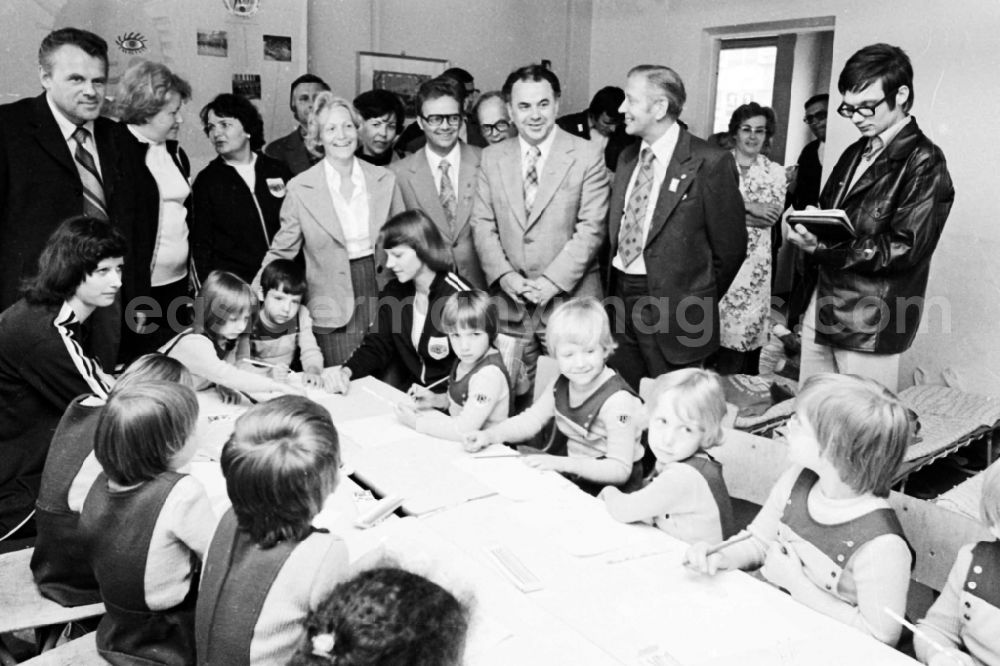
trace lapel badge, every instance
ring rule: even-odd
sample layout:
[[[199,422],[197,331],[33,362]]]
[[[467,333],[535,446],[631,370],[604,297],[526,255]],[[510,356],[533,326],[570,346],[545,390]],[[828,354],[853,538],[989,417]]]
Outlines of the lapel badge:
[[[672,178],[669,185],[669,192],[677,192],[680,181],[678,178]]]

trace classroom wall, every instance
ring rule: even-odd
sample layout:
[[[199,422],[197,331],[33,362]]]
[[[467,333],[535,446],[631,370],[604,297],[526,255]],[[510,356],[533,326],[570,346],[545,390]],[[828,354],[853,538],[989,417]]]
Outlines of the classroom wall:
[[[708,126],[708,87],[711,83],[711,51],[707,28],[827,16],[834,17],[832,108],[840,102],[835,81],[844,62],[856,49],[879,40],[899,45],[908,51],[916,69],[914,114],[924,132],[945,151],[958,195],[932,264],[928,294],[929,309],[913,348],[902,358],[901,386],[908,385],[914,366],[926,368],[934,379],[943,367],[957,367],[968,389],[1000,395],[1000,347],[995,329],[1000,319],[1000,226],[995,221],[997,180],[990,138],[996,131],[995,109],[1000,108],[1000,89],[993,74],[1000,60],[994,41],[1000,28],[1000,4],[992,0],[969,0],[959,3],[944,3],[937,0],[888,0],[876,3],[865,0],[712,0],[594,0],[590,73],[591,87],[621,80],[629,67],[640,62],[660,62],[675,68],[686,81],[689,97],[685,118],[697,134]],[[827,154],[835,157],[858,136],[850,122],[830,114]],[[827,171],[836,160],[827,159]]]

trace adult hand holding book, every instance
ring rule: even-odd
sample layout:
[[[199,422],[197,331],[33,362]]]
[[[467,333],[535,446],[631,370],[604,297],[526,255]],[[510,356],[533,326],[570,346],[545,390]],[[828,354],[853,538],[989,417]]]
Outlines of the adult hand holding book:
[[[801,226],[820,241],[827,243],[837,243],[851,240],[857,236],[853,224],[844,211],[840,209],[827,209],[809,208],[802,211],[791,210],[788,214],[786,220],[793,230],[802,233],[797,227]]]

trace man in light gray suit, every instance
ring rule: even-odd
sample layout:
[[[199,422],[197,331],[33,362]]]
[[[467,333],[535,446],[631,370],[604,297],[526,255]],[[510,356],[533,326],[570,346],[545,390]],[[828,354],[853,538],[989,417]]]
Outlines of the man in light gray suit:
[[[388,165],[396,176],[391,215],[410,209],[421,209],[433,220],[450,250],[455,271],[475,288],[485,289],[486,283],[474,246],[470,222],[481,150],[458,140],[461,127],[464,93],[452,79],[441,77],[423,82],[417,92],[416,106],[419,111],[418,122],[426,138],[425,146],[403,160]]]
[[[500,298],[502,331],[525,341],[524,360],[531,380],[544,343],[545,325],[555,297],[593,296],[599,299],[602,294],[596,257],[604,241],[609,185],[601,149],[554,126],[559,108],[560,84],[555,74],[540,65],[528,65],[510,73],[503,88],[510,115],[518,129],[518,137],[487,147],[482,154],[472,221],[475,245],[491,293]]]

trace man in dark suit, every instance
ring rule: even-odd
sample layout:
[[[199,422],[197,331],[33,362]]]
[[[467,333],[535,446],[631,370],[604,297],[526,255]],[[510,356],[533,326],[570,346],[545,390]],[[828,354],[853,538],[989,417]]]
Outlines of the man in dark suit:
[[[619,155],[625,147],[635,142],[635,138],[626,134],[623,116],[620,108],[626,96],[620,87],[608,86],[599,90],[593,97],[587,110],[562,116],[556,122],[561,129],[587,140],[599,144],[602,148],[608,170],[614,171],[617,165]]]
[[[825,144],[829,94],[813,95],[805,104],[805,113],[804,120],[816,139],[803,148],[798,159],[794,193],[790,198],[790,204],[799,211],[809,205],[818,205]]]
[[[98,35],[74,28],[63,28],[46,35],[39,50],[40,81],[45,91],[42,95],[0,106],[0,311],[16,301],[22,279],[35,272],[39,255],[49,237],[63,219],[83,213],[110,221],[120,229],[130,245],[133,204],[126,174],[145,165],[129,165],[123,153],[123,126],[100,116],[107,78],[107,44]],[[120,338],[121,308],[119,303],[93,316],[92,349],[107,370],[114,368]],[[128,289],[129,277],[123,275],[123,289]],[[132,257],[126,253],[126,267]]]
[[[311,153],[303,142],[308,129],[308,121],[314,99],[319,92],[331,90],[320,77],[307,73],[295,78],[290,87],[290,108],[297,122],[297,126],[291,133],[272,142],[263,149],[265,154],[286,164],[293,175],[297,175],[319,161],[319,157]]]
[[[627,133],[641,139],[641,144],[630,146],[621,153],[613,184],[609,210],[610,282],[608,291],[615,316],[615,333],[618,347],[610,363],[636,388],[642,377],[654,377],[673,369],[699,365],[719,347],[718,303],[730,285],[745,258],[747,237],[744,206],[738,187],[738,176],[732,155],[691,135],[676,122],[687,96],[681,78],[672,70],[664,66],[640,65],[629,72],[623,109]]]

